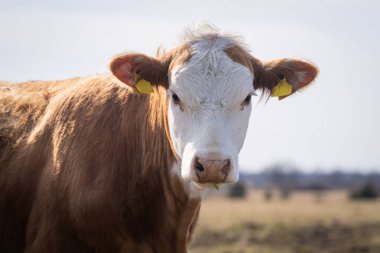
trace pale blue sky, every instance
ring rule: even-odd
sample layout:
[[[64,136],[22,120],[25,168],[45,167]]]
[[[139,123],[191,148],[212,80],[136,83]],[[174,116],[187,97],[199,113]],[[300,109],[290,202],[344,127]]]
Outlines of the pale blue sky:
[[[319,167],[375,170],[380,171],[380,86],[379,82],[380,32],[380,1],[330,1],[326,0],[310,1],[297,0],[279,1],[245,1],[241,0],[227,1],[204,1],[196,0],[184,2],[178,1],[38,1],[0,1],[0,80],[19,81],[34,79],[60,79],[106,72],[109,60],[113,55],[125,51],[132,51],[154,54],[158,46],[162,45],[168,49],[176,45],[178,36],[187,25],[205,18],[223,30],[237,33],[243,36],[256,57],[266,60],[282,57],[301,57],[311,60],[320,68],[320,74],[313,86],[300,93],[281,101],[271,99],[266,103],[255,103],[245,144],[240,156],[240,164],[243,169],[255,171],[276,162],[289,162],[309,171]]]

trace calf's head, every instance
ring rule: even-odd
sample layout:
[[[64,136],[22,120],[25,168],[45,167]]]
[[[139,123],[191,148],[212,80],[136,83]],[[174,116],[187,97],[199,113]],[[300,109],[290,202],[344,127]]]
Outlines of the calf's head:
[[[270,95],[281,81],[291,86],[289,93],[280,95],[280,100],[310,83],[317,75],[317,68],[307,61],[296,59],[280,59],[267,62],[263,62],[250,55],[245,47],[233,37],[220,34],[216,32],[209,32],[192,36],[189,40],[179,47],[156,58],[151,57],[141,54],[125,54],[112,59],[110,66],[111,70],[118,79],[135,89],[138,80],[143,79],[155,85],[161,85],[167,89],[168,99],[168,123],[171,141],[178,163],[178,175],[184,180],[192,183],[199,188],[209,188],[212,184],[231,183],[238,181],[238,154],[241,149],[245,138],[252,106],[251,98],[257,88]]]

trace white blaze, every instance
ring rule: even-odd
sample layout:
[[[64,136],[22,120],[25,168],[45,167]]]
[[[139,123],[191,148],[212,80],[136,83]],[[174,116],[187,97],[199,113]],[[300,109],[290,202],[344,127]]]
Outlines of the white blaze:
[[[191,44],[192,54],[190,61],[181,66],[176,66],[169,74],[170,84],[168,92],[169,97],[176,93],[181,102],[181,107],[170,98],[168,119],[170,132],[175,151],[180,164],[174,168],[184,181],[193,181],[192,165],[196,156],[204,154],[219,154],[230,160],[231,168],[225,182],[236,182],[238,178],[238,155],[245,139],[252,104],[242,107],[242,103],[247,96],[253,93],[253,75],[249,69],[229,58],[223,50],[237,43],[227,37],[215,36],[201,39]]]

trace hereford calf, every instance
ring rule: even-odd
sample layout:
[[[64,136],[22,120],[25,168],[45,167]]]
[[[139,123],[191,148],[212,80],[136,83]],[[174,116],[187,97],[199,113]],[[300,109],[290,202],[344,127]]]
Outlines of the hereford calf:
[[[282,98],[291,94],[310,83],[317,74],[316,67],[306,61],[295,59],[281,59],[264,63],[250,55],[244,45],[235,37],[222,34],[213,29],[201,29],[189,34],[184,44],[156,58],[140,54],[124,54],[112,59],[110,66],[112,74],[98,75],[61,81],[42,81],[13,84],[0,82],[0,252],[102,252],[185,253],[198,218],[201,199],[206,189],[216,184],[233,183],[238,180],[238,154],[244,142],[251,109],[250,99],[257,89]]]

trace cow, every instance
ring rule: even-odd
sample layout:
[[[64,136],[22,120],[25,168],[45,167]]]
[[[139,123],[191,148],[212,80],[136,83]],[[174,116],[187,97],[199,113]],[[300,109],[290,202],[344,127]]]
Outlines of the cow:
[[[277,96],[282,99],[303,88],[314,80],[318,72],[316,66],[306,60],[285,58],[264,62],[252,56],[240,37],[224,33],[209,25],[190,29],[182,43],[176,48],[153,57],[137,53],[123,53],[110,61],[110,73],[58,81],[32,81],[20,83],[0,82],[0,252],[101,252],[186,253],[198,219],[202,199],[209,188],[238,181],[238,155],[244,141],[252,106],[251,97],[258,90],[265,96]]]

